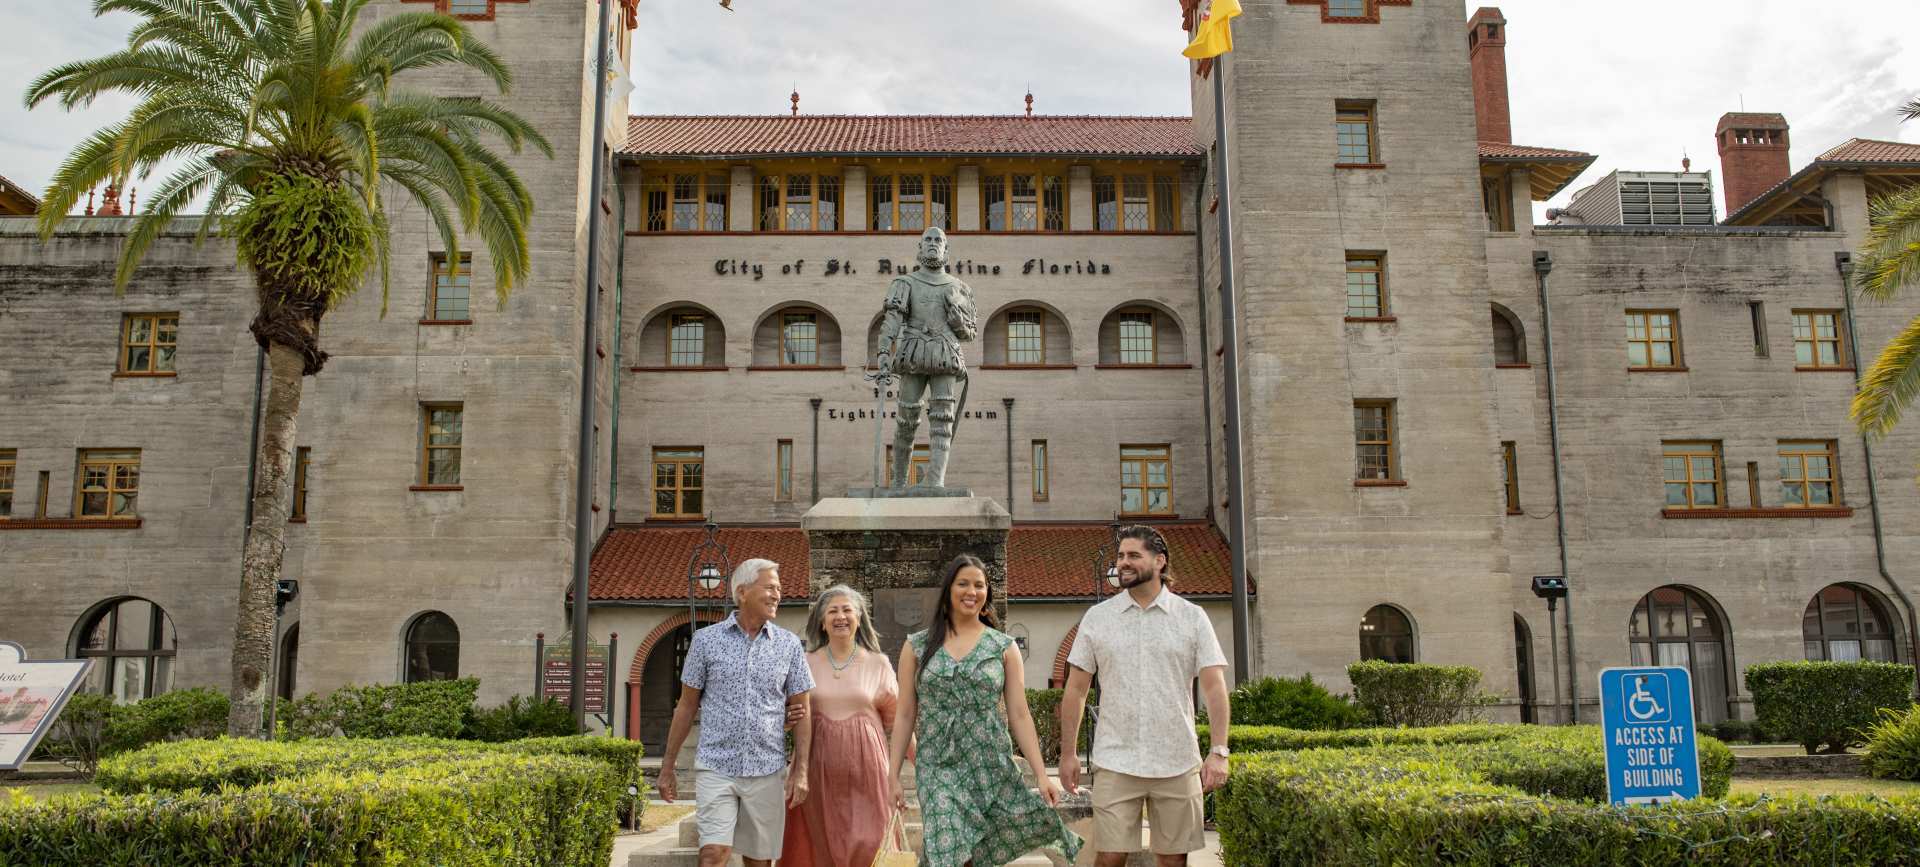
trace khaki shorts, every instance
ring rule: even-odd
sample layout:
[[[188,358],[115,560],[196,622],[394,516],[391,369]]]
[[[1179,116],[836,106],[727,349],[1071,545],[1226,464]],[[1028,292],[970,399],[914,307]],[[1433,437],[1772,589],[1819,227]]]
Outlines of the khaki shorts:
[[[1159,779],[1136,777],[1104,769],[1098,772],[1092,798],[1094,813],[1094,845],[1098,852],[1133,852],[1141,850],[1141,819],[1144,812],[1152,828],[1152,853],[1165,855],[1190,853],[1204,849],[1204,798],[1199,771],[1197,767],[1193,772],[1179,776]]]
[[[715,770],[697,770],[696,793],[696,819],[700,846],[718,845],[732,847],[734,853],[748,859],[773,860],[781,856],[786,814],[785,797],[785,772],[759,777],[729,777]]]

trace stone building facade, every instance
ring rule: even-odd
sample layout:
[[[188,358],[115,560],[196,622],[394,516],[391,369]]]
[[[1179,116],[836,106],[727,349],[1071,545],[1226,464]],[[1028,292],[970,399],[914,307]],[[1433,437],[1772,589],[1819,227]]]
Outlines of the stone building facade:
[[[1007,508],[1008,628],[1025,640],[1030,685],[1060,681],[1077,617],[1102,589],[1100,555],[1114,520],[1153,522],[1172,540],[1181,591],[1201,600],[1230,648],[1227,537],[1244,507],[1256,608],[1246,641],[1253,674],[1308,674],[1343,689],[1345,665],[1364,657],[1475,665],[1507,718],[1559,719],[1558,699],[1590,705],[1598,669],[1645,659],[1693,666],[1703,717],[1748,716],[1741,666],[1807,656],[1911,659],[1915,446],[1912,426],[1867,449],[1845,418],[1857,367],[1915,314],[1914,304],[1850,305],[1843,270],[1864,236],[1869,197],[1920,179],[1920,147],[1854,140],[1789,173],[1786,119],[1736,113],[1720,120],[1728,216],[1712,227],[1665,224],[1666,189],[1625,189],[1645,221],[1612,226],[1567,213],[1533,226],[1533,206],[1571,185],[1592,155],[1510,142],[1503,15],[1427,1],[1246,0],[1235,53],[1220,69],[1233,171],[1238,320],[1230,336],[1220,320],[1213,78],[1193,80],[1193,118],[634,116],[601,196],[590,187],[589,7],[532,0],[489,7],[472,25],[520,74],[508,103],[540,124],[559,156],[513,158],[539,200],[532,281],[495,306],[481,255],[467,287],[437,277],[423,215],[398,214],[394,295],[384,318],[374,284],[328,319],[329,368],[309,384],[299,426],[306,467],[285,570],[303,589],[285,618],[281,686],[303,692],[357,682],[477,674],[489,703],[532,688],[537,639],[558,643],[566,627],[582,355],[597,360],[592,638],[617,642],[606,726],[652,742],[662,735],[688,627],[725,614],[720,592],[689,600],[690,567],[763,555],[782,563],[788,626],[802,623],[812,567],[800,518],[818,500],[876,481],[876,397],[868,373],[887,276],[910,263],[920,227],[942,225],[984,321],[949,480]],[[0,634],[41,657],[81,652],[108,658],[96,685],[129,699],[171,687],[226,684],[257,379],[249,281],[220,241],[194,246],[189,222],[158,246],[123,297],[108,282],[124,219],[91,216],[40,242],[24,217],[0,224],[0,577]],[[1226,500],[1224,350],[1238,347],[1247,504]],[[609,222],[595,334],[583,328],[587,213],[601,206]],[[425,431],[459,427],[458,481],[430,478]],[[1573,589],[1552,625],[1530,579],[1563,573]]]

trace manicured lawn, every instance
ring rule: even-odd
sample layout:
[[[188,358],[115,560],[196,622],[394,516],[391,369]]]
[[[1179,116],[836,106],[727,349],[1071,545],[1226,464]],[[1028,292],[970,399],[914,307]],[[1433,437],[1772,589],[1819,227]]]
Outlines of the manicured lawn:
[[[1732,783],[1732,794],[1806,795],[1811,796],[1849,794],[1871,794],[1883,797],[1920,797],[1920,783],[1906,781],[1877,779],[1865,777],[1840,777],[1836,778],[1778,779],[1735,779]]]
[[[641,816],[640,831],[650,832],[676,824],[695,811],[695,806],[674,804],[666,805],[649,804]]]
[[[37,783],[21,785],[9,785],[1,788],[18,789],[37,799],[45,799],[60,795],[98,793],[100,788],[90,783],[77,781],[59,781],[61,782]]]

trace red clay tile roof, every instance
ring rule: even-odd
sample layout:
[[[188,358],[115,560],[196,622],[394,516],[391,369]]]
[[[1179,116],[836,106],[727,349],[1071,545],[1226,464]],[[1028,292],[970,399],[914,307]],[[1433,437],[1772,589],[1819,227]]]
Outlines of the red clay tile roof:
[[[1481,141],[1478,145],[1480,158],[1484,160],[1591,160],[1595,158],[1592,154],[1576,151]]]
[[[1748,214],[1761,208],[1790,187],[1797,185],[1811,176],[1842,168],[1873,168],[1877,166],[1907,168],[1920,167],[1920,144],[1853,138],[1825,152],[1790,177],[1775,185],[1725,218],[1724,225],[1737,225]]]
[[[630,116],[629,138],[621,153],[651,157],[739,157],[793,155],[1044,155],[1197,159],[1202,153],[1192,138],[1190,117],[1045,116],[925,116],[778,115],[774,116]]]
[[[1853,138],[1816,158],[1816,162],[1881,162],[1920,163],[1920,144]]]
[[[592,556],[590,598],[605,601],[672,601],[686,598],[686,570],[694,549],[704,537],[703,527],[646,526],[616,528]],[[1078,524],[1015,524],[1009,538],[1010,594],[1015,598],[1079,597],[1091,595],[1095,554],[1109,538],[1106,523]],[[1158,526],[1169,542],[1179,590],[1184,594],[1230,594],[1230,553],[1222,536],[1206,522],[1185,522]],[[718,538],[735,561],[748,556],[764,557],[781,564],[783,594],[789,598],[807,598],[810,569],[805,532],[797,527],[722,527]]]

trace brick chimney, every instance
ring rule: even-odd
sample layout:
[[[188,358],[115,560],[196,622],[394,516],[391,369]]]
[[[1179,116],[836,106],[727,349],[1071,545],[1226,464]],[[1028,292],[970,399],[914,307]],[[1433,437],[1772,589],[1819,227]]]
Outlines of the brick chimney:
[[[1478,136],[1478,141],[1511,144],[1512,137],[1506,59],[1506,20],[1498,7],[1480,7],[1471,18],[1468,37]]]
[[[1723,114],[1715,131],[1721,162],[1726,211],[1729,216],[1791,175],[1789,156],[1789,126],[1783,115],[1770,113],[1736,113]]]

